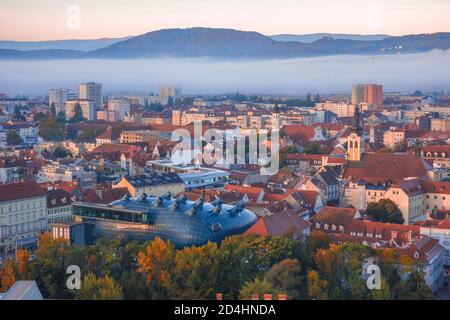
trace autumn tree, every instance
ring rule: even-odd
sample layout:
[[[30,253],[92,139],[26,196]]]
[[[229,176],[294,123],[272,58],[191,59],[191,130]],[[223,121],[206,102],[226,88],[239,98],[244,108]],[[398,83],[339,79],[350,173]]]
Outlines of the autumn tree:
[[[249,300],[251,299],[253,294],[257,294],[261,298],[259,299],[263,298],[264,294],[272,294],[273,297],[277,297],[278,293],[271,283],[265,279],[262,280],[258,278],[257,277],[254,281],[246,282],[241,289],[239,293],[239,298],[243,300]]]
[[[176,252],[175,263],[175,278],[176,288],[174,293],[178,298],[189,299],[211,299],[215,296],[217,285],[217,277],[219,270],[219,258],[218,247],[216,243],[209,242],[201,247],[186,247]]]
[[[81,290],[76,292],[76,298],[83,300],[121,300],[123,296],[121,288],[111,277],[107,275],[103,277],[98,277],[92,273],[88,273],[83,279],[81,287]]]
[[[266,274],[265,279],[280,293],[288,295],[288,299],[297,300],[305,298],[306,294],[305,277],[303,273],[302,273],[300,261],[296,259],[286,259],[272,266]]]
[[[316,230],[316,231],[311,232],[310,236],[307,241],[309,249],[312,254],[316,252],[319,249],[328,249],[331,242],[330,238],[325,232],[320,230]]]
[[[64,298],[69,298],[72,296],[66,287],[66,272],[65,258],[69,250],[69,243],[63,239],[53,239],[51,233],[42,233],[39,239],[39,247],[35,252],[36,256],[35,260],[30,262],[31,278],[35,279],[44,297],[57,299]]]
[[[10,288],[13,286],[16,281],[15,273],[14,268],[14,264],[13,260],[9,259],[6,262],[4,267],[0,271],[0,292],[5,292]]]
[[[168,291],[171,287],[173,283],[172,280],[172,276],[175,264],[175,253],[173,244],[169,241],[164,241],[157,237],[146,247],[144,251],[140,252],[137,257],[137,262],[139,266],[138,271],[142,273],[146,276],[146,280],[151,292],[152,298],[158,299],[167,297]]]
[[[312,270],[310,271],[309,271],[307,275],[308,295],[311,299],[318,300],[327,300],[328,298],[328,282],[325,280],[321,279],[319,273],[316,271]]]
[[[297,247],[299,243],[288,238],[284,237],[266,237],[254,235],[250,235],[245,237],[238,236],[229,237],[222,241],[219,253],[219,262],[218,291],[230,297],[237,297],[244,283],[253,281],[257,277],[262,278],[267,271],[275,264],[287,258],[294,258],[297,253]]]
[[[21,248],[17,250],[16,257],[16,267],[18,278],[23,280],[27,280],[29,277],[29,263],[31,255],[30,255],[28,251],[25,250]]]

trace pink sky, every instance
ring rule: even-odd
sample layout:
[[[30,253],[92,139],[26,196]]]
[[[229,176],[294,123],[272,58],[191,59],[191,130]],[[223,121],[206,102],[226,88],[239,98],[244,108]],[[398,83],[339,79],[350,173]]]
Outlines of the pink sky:
[[[431,0],[427,1],[413,0],[346,0],[342,1],[330,0],[225,0],[57,0],[1,0],[0,5],[0,39],[26,41],[65,39],[86,39],[135,35],[164,28],[180,28],[197,26],[229,28],[256,31],[269,35],[282,33],[301,34],[322,32],[337,33],[382,34],[396,35],[441,32],[450,32],[450,2],[446,0]]]

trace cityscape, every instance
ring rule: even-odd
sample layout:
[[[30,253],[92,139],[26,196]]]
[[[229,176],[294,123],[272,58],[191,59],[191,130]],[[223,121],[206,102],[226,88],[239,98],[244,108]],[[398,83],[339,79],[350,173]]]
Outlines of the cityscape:
[[[332,29],[333,20],[326,23],[333,33],[309,32],[314,24],[282,33],[278,27],[261,27],[261,32],[247,31],[260,25],[253,19],[239,30],[233,22],[221,29],[174,0],[169,8],[191,13],[194,20],[174,29],[159,23],[139,31],[127,12],[128,27],[109,35],[82,16],[88,10],[102,22],[103,16],[82,2],[64,7],[65,29],[52,32],[50,23],[37,33],[31,25],[23,29],[6,19],[15,28],[0,32],[0,76],[0,300],[180,300],[201,301],[348,300],[450,300],[450,76],[448,70],[450,42],[450,5],[434,0],[426,10],[439,10],[433,25],[413,34],[389,26],[389,5],[374,8],[376,20],[359,29],[350,23]],[[177,305],[173,314],[205,316],[213,310]],[[277,314],[273,305],[242,310],[240,314]],[[18,13],[23,1],[6,1],[1,10]],[[135,8],[162,10],[158,1],[147,6],[136,0]],[[207,62],[198,73],[191,64],[196,58]],[[171,68],[167,74],[146,72],[154,67]],[[261,4],[261,20],[273,5]],[[244,8],[232,1],[223,9]],[[308,63],[309,72],[325,76],[311,76],[302,69]],[[422,9],[405,6],[405,14]],[[55,7],[44,3],[44,8],[53,14]],[[218,8],[211,4],[204,8],[205,12]],[[127,71],[130,61],[138,67]],[[346,72],[344,65],[355,65]]]

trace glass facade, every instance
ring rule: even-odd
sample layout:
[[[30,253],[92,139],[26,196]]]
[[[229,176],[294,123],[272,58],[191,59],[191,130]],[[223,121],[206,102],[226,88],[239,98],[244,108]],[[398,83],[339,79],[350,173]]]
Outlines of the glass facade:
[[[230,213],[233,206],[229,205],[222,205],[219,212],[211,212],[214,207],[211,203],[206,203],[196,211],[196,215],[190,215],[194,202],[188,202],[174,207],[175,199],[167,199],[157,206],[154,198],[148,198],[144,200],[130,199],[119,200],[108,205],[102,205],[83,203],[77,203],[73,205],[73,213],[76,217],[80,217],[83,221],[95,223],[95,232],[97,237],[102,237],[144,241],[159,237],[164,240],[170,240],[175,246],[180,247],[205,244],[209,241],[219,242],[228,236],[243,233],[256,222],[257,216],[245,208],[236,214]]]

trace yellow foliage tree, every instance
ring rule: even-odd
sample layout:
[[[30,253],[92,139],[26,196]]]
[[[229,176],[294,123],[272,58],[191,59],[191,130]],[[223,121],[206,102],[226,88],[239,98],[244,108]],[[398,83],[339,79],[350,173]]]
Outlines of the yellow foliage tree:
[[[9,259],[8,259],[5,266],[0,272],[1,284],[0,288],[0,292],[5,292],[14,285],[15,281],[16,281],[14,269],[14,264],[13,260]]]
[[[28,266],[30,258],[30,254],[25,250],[23,249],[19,249],[17,250],[16,259],[16,263],[17,273],[21,280],[22,279],[27,279],[28,275]]]
[[[168,288],[171,283],[171,276],[175,263],[175,253],[173,244],[169,241],[166,242],[157,237],[151,242],[143,252],[138,252],[137,261],[139,266],[138,271],[146,275],[147,284],[155,290],[153,291],[160,291],[161,288]]]

